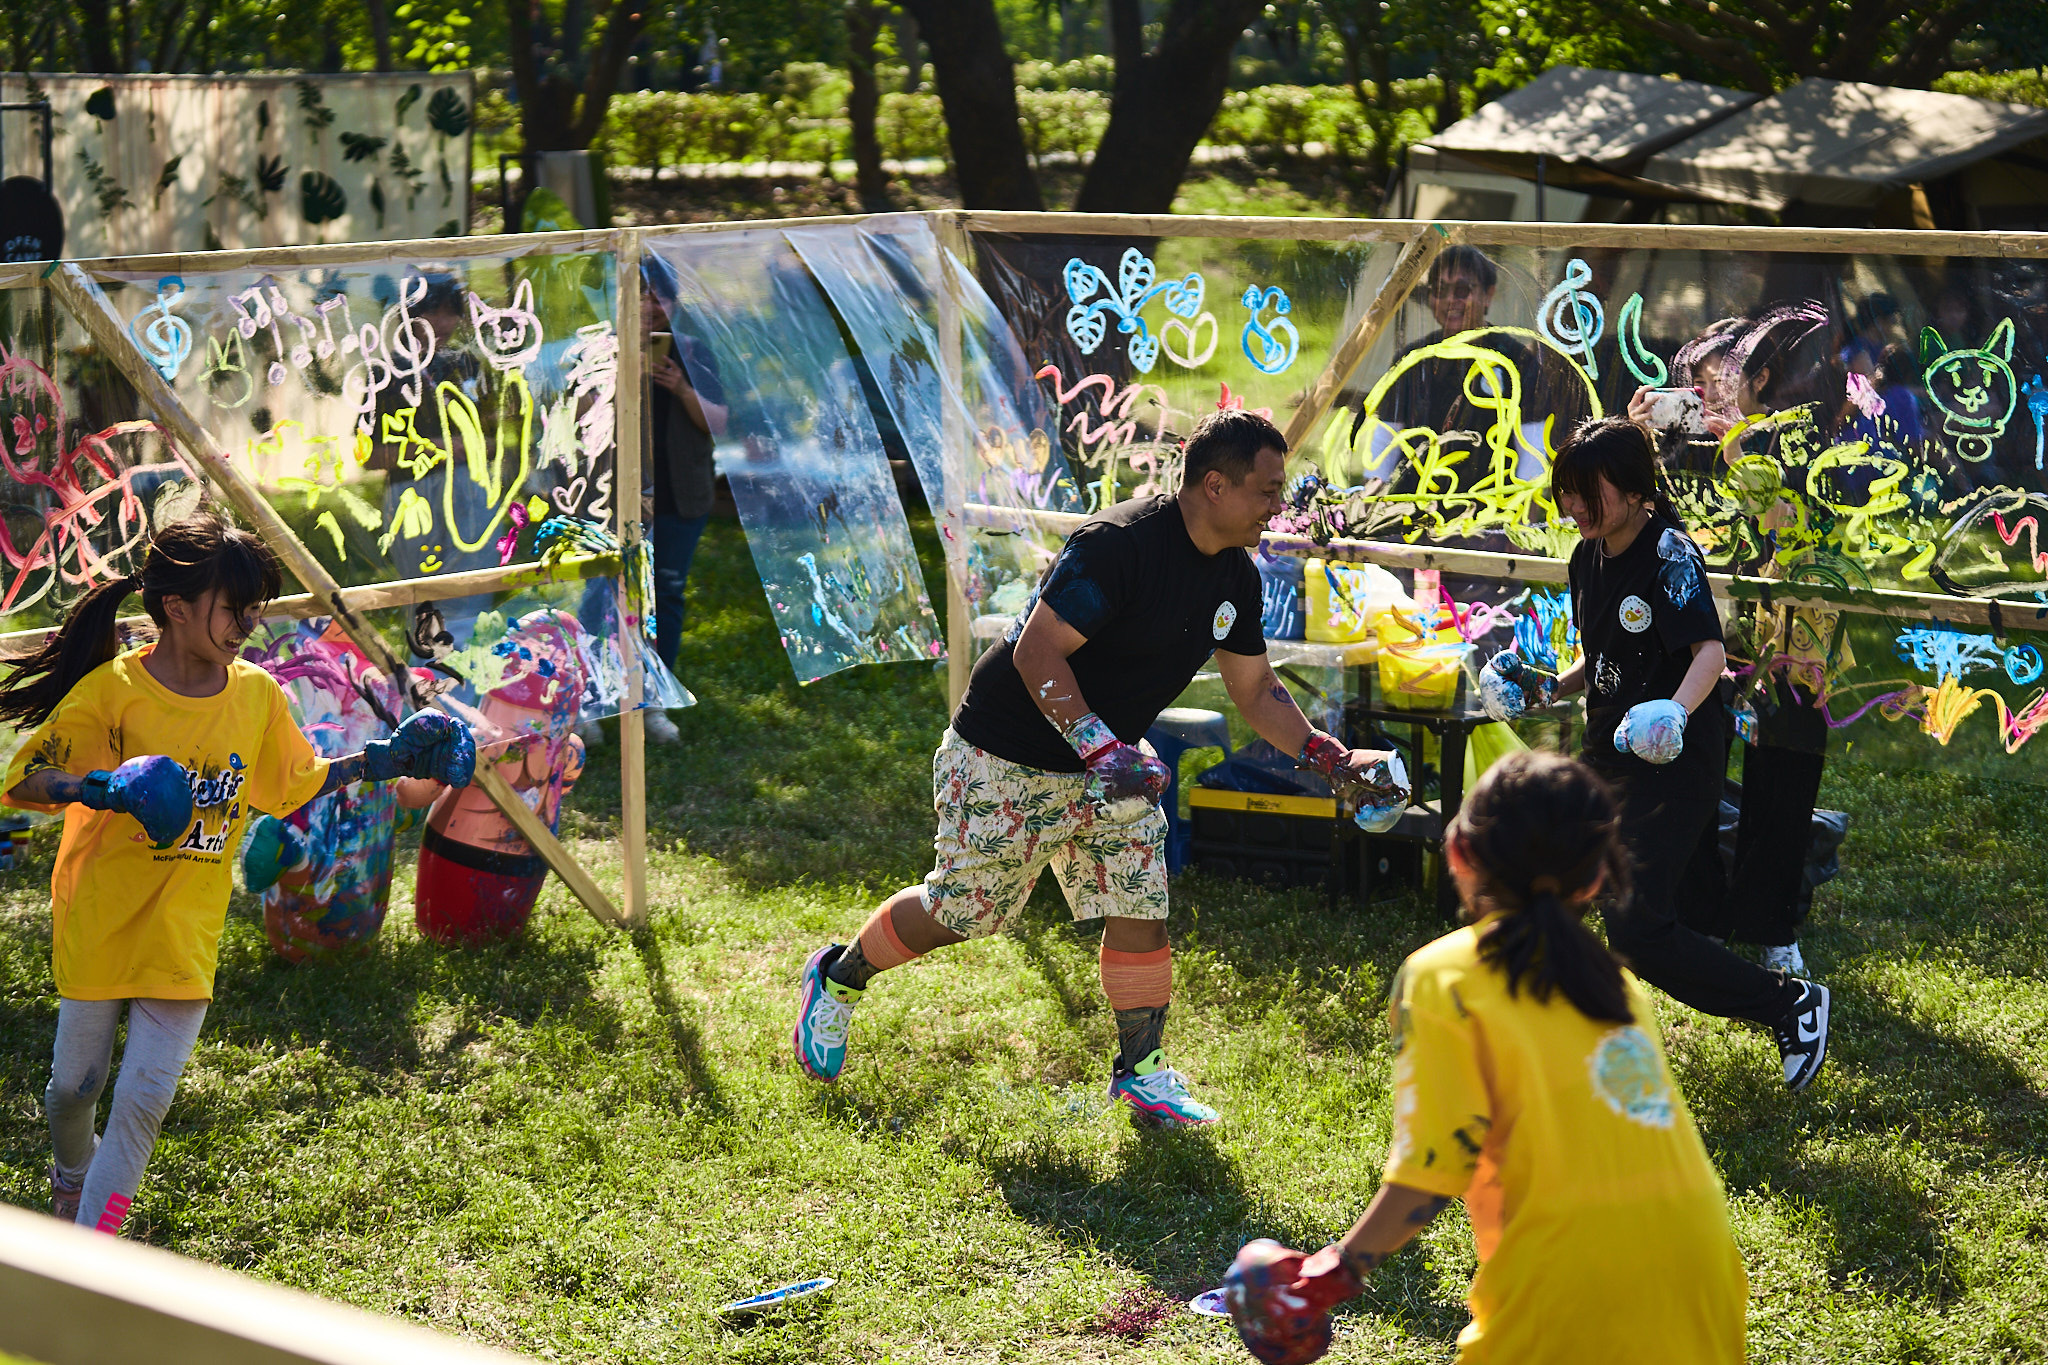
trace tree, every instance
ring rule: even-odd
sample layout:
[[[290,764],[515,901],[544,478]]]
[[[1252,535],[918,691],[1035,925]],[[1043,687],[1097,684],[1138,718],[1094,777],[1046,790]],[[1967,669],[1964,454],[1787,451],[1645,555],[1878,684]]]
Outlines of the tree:
[[[891,208],[876,124],[880,95],[875,69],[876,57],[882,22],[882,6],[875,0],[847,0],[846,19],[848,38],[847,67],[850,85],[847,107],[856,177],[856,189],[865,212],[883,212]]]
[[[551,19],[543,0],[505,0],[510,63],[521,108],[521,129],[527,153],[586,149],[599,131],[632,47],[647,24],[643,0],[590,0],[560,0],[559,19]]]
[[[929,52],[947,124],[948,141],[964,205],[968,208],[1041,210],[1044,202],[1031,167],[1019,121],[1014,68],[1004,44],[1003,31],[992,0],[903,0],[905,9],[916,17],[920,36]]]
[[[1375,180],[1384,180],[1390,169],[1397,111],[1392,76],[1393,63],[1403,48],[1403,38],[1391,8],[1383,9],[1380,0],[1319,0],[1319,6],[1338,40],[1346,76],[1373,136],[1368,170]]]
[[[1140,0],[1108,0],[1116,67],[1109,123],[1076,199],[1075,209],[1090,212],[1167,213],[1171,208],[1196,146],[1214,119],[1229,81],[1231,55],[1246,27],[1265,8],[1261,0],[1171,0],[1160,26],[1157,44],[1148,48]]]
[[[2040,5],[2021,0],[1617,0],[1567,0],[1571,17],[1618,24],[1656,39],[1697,62],[1704,76],[1767,94],[1810,76],[1924,89],[1945,72],[1996,69],[2043,60],[2038,41]],[[2013,51],[2022,36],[2031,36],[2031,52]]]

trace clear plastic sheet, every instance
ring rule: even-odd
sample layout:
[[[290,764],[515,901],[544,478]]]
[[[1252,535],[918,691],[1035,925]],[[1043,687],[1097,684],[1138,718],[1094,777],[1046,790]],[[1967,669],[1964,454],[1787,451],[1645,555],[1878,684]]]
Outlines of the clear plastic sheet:
[[[990,509],[1078,511],[1081,495],[1065,463],[1051,414],[1007,325],[972,274],[943,248],[925,218],[907,215],[868,219],[857,225],[791,229],[785,233],[830,299],[901,438],[934,515],[947,561],[976,620],[976,639],[991,639],[1016,613],[1065,538],[1028,518],[990,519]],[[948,321],[940,300],[949,289],[956,304],[954,338],[943,337]]]
[[[944,646],[857,362],[846,346],[825,294],[780,229],[679,234],[648,238],[649,286],[668,310],[692,387],[723,389],[730,409],[725,470],[780,637],[799,680],[812,681],[860,663],[944,658]],[[708,373],[697,346],[679,344],[686,336],[710,352],[718,373]]]

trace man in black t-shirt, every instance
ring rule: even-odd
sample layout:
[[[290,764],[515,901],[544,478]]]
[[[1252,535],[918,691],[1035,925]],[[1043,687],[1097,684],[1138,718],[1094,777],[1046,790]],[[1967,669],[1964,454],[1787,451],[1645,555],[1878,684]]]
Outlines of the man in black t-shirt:
[[[1212,656],[1233,702],[1258,734],[1341,785],[1367,787],[1386,800],[1393,782],[1382,753],[1351,750],[1310,727],[1265,658],[1259,577],[1247,553],[1283,502],[1285,437],[1265,418],[1239,410],[1209,414],[1187,442],[1181,492],[1118,504],[1077,528],[1009,637],[981,658],[934,759],[935,867],[921,885],[899,892],[873,914],[852,944],[821,947],[806,964],[793,1045],[808,1073],[832,1081],[843,1065],[852,1011],[873,975],[940,947],[996,932],[1021,907],[1041,871],[1051,866],[1077,920],[1105,919],[1100,974],[1120,1032],[1109,1092],[1145,1120],[1168,1127],[1213,1122],[1217,1113],[1192,1098],[1160,1045],[1171,987],[1162,797],[1170,774],[1140,741],[1153,722]]]

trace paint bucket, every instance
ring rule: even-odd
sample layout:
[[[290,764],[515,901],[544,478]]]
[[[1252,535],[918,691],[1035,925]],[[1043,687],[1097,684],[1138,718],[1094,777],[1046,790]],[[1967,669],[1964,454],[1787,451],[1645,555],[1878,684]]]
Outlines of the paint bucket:
[[[10,870],[15,867],[17,857],[26,853],[27,849],[26,837],[32,823],[27,816],[10,816],[0,820],[0,870]]]

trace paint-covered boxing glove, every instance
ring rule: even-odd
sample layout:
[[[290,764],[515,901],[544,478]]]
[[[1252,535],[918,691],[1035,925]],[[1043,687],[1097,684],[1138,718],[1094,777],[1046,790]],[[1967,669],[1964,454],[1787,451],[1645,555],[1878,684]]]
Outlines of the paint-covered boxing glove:
[[[1171,773],[1159,759],[1141,749],[1120,741],[1097,715],[1090,711],[1065,730],[1065,737],[1086,767],[1088,792],[1111,822],[1127,823],[1143,816],[1148,808],[1156,807],[1171,781]]]
[[[175,760],[159,755],[129,759],[112,771],[98,770],[86,775],[79,800],[89,808],[127,814],[137,820],[157,850],[167,849],[183,837],[191,825],[193,809],[189,774]]]
[[[1397,823],[1407,809],[1411,795],[1405,764],[1398,753],[1390,752],[1363,769],[1355,769],[1348,763],[1352,751],[1327,733],[1312,729],[1296,762],[1326,776],[1339,796],[1356,801],[1355,823],[1370,833],[1383,833]]]
[[[1225,1278],[1225,1302],[1242,1342],[1255,1357],[1269,1365],[1307,1365],[1326,1354],[1332,1341],[1331,1308],[1361,1293],[1364,1284],[1335,1245],[1308,1256],[1270,1239],[1258,1239],[1242,1247]]]
[[[1653,764],[1668,764],[1682,753],[1688,712],[1673,699],[1640,703],[1628,710],[1615,730],[1614,743],[1617,752],[1631,752]]]
[[[284,874],[302,865],[306,857],[306,845],[295,830],[283,820],[265,814],[254,821],[242,852],[242,863],[246,888],[253,894],[260,894],[276,884]]]
[[[388,741],[372,741],[364,746],[364,777],[371,781],[385,781],[400,777],[427,778],[455,787],[467,787],[475,773],[476,745],[467,725],[439,711],[420,711],[407,718]]]
[[[1518,718],[1529,708],[1549,705],[1555,700],[1556,677],[1527,663],[1510,649],[1496,654],[1480,673],[1479,686],[1482,707],[1493,721],[1505,722]]]

